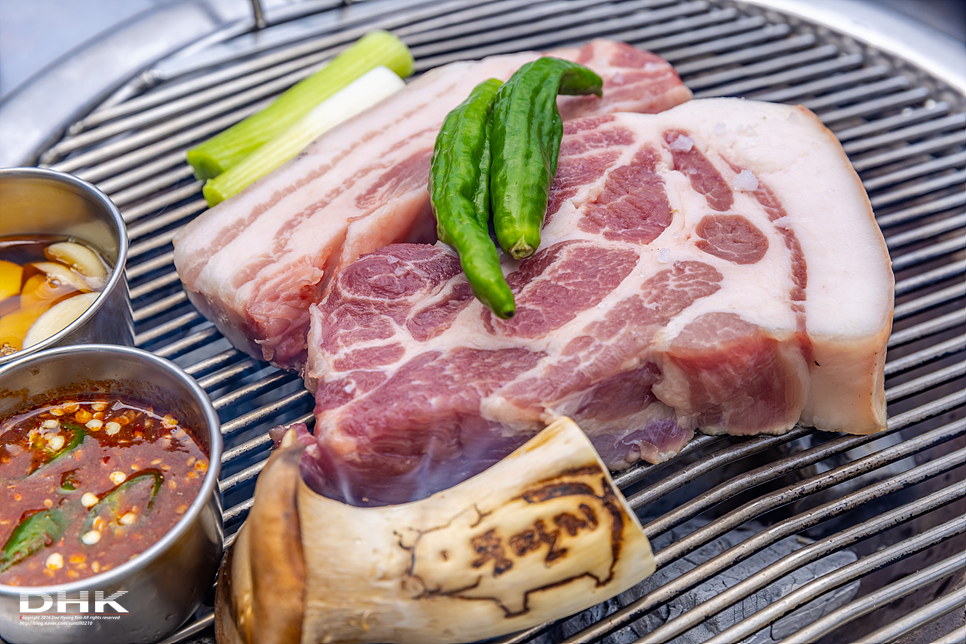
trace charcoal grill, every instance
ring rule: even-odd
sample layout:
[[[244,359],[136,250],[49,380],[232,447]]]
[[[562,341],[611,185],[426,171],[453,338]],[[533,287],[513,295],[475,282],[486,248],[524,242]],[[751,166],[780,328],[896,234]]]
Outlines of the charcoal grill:
[[[792,3],[665,0],[377,0],[305,3],[300,11],[258,16],[268,27],[230,25],[200,45],[162,59],[77,119],[31,161],[75,174],[98,185],[117,203],[130,229],[129,273],[139,346],[179,363],[207,390],[221,416],[226,443],[223,464],[224,519],[230,540],[248,514],[255,480],[270,452],[269,427],[298,420],[312,425],[312,400],[296,376],[276,370],[233,349],[187,300],[173,267],[171,240],[178,229],[207,207],[184,159],[185,149],[257,110],[365,32],[377,27],[393,30],[413,49],[417,73],[451,61],[525,49],[548,49],[604,36],[657,52],[674,64],[696,97],[736,96],[807,105],[840,139],[867,189],[891,253],[897,280],[895,320],[886,369],[889,430],[875,436],[845,436],[798,428],[784,436],[742,439],[700,436],[671,462],[635,467],[616,476],[655,544],[658,571],[687,560],[699,564],[660,585],[570,619],[497,640],[502,644],[533,642],[668,642],[730,609],[755,592],[830,554],[852,552],[852,561],[795,588],[706,639],[715,644],[757,641],[792,611],[826,606],[780,636],[786,642],[956,642],[964,639],[966,519],[966,88],[960,79],[787,8]],[[737,583],[683,612],[667,607],[718,574],[738,577]],[[790,536],[802,546],[758,571],[741,572],[743,564]],[[212,619],[209,605],[169,641],[210,641]],[[729,534],[731,545],[712,558],[695,560],[693,554]],[[819,598],[848,587],[848,601],[821,605]],[[641,630],[647,618],[663,614],[672,618],[657,629]]]

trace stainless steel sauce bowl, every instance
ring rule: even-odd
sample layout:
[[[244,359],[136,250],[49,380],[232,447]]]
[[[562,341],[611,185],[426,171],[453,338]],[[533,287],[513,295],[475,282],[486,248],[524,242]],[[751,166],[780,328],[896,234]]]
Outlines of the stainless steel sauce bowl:
[[[173,632],[195,612],[213,582],[223,551],[224,540],[220,491],[218,483],[223,444],[218,417],[207,396],[197,383],[173,363],[140,349],[107,345],[86,345],[55,348],[27,356],[0,367],[0,420],[49,402],[54,391],[78,392],[78,384],[97,383],[114,393],[152,403],[175,414],[185,426],[191,428],[211,460],[200,491],[183,516],[166,535],[135,558],[104,573],[70,583],[29,587],[0,584],[0,638],[12,644],[62,644],[66,642],[106,644],[144,644],[157,642]],[[77,614],[86,591],[88,620],[67,620],[59,610],[58,600],[67,600],[66,610]],[[126,612],[104,603],[99,614],[94,600],[121,592],[116,601]],[[52,604],[45,611],[37,611],[48,603]]]
[[[126,345],[134,345],[133,321],[125,269],[128,251],[128,238],[125,224],[117,208],[105,194],[90,184],[69,174],[38,168],[10,168],[0,170],[0,237],[19,235],[51,235],[75,237],[87,243],[111,263],[111,272],[106,286],[91,306],[76,320],[54,335],[30,347],[7,356],[0,356],[0,365],[51,347],[88,342],[102,342]]]

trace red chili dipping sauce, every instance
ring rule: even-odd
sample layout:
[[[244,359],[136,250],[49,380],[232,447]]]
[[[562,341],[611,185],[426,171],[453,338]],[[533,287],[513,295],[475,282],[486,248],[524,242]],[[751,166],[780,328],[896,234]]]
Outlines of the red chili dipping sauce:
[[[0,584],[35,586],[69,582],[109,570],[138,555],[161,538],[180,519],[200,491],[208,466],[208,457],[177,418],[147,404],[103,394],[97,397],[64,399],[0,422],[0,559]]]

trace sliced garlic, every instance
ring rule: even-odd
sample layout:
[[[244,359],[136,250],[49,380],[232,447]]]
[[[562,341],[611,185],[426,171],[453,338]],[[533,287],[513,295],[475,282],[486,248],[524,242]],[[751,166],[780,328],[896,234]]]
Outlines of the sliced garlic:
[[[120,485],[126,479],[126,475],[120,471],[114,471],[108,476],[114,485]]]
[[[73,272],[68,268],[62,264],[55,262],[34,262],[26,266],[32,268],[45,274],[48,280],[53,280],[61,284],[67,285],[81,292],[88,292],[94,290],[79,274]]]
[[[81,498],[81,502],[85,507],[89,508],[96,504],[99,500],[97,496],[89,492],[85,492]]]
[[[83,534],[81,538],[82,542],[88,545],[92,545],[97,543],[100,539],[101,535],[99,531],[95,530],[91,530]]]
[[[108,276],[108,270],[100,258],[90,249],[80,244],[72,242],[60,242],[48,246],[45,251],[45,255],[49,258],[62,262],[81,275],[93,290],[103,290]]]
[[[65,300],[55,305],[42,314],[31,326],[26,333],[23,344],[23,348],[27,348],[36,344],[59,332],[78,318],[92,305],[100,293],[84,293]]]

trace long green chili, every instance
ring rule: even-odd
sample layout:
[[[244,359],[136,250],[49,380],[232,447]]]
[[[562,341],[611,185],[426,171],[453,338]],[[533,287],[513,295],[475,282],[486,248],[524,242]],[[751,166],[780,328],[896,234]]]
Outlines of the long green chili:
[[[127,505],[122,505],[128,494],[137,486],[140,492],[143,488],[143,493],[147,493],[148,499],[141,514],[142,516],[148,514],[153,507],[153,502],[161,487],[163,480],[162,474],[156,470],[145,470],[129,478],[103,497],[95,504],[90,509],[79,534],[84,534],[93,528],[94,521],[105,509],[110,520],[118,520],[122,514],[121,510],[126,509]],[[145,484],[150,484],[150,492],[147,492],[148,488]]]
[[[55,543],[62,535],[68,524],[67,520],[59,509],[47,509],[33,514],[21,521],[11,534],[0,551],[0,572],[2,572],[38,551]]]
[[[502,83],[496,79],[489,79],[476,86],[464,102],[448,114],[437,137],[431,164],[429,187],[433,209],[437,219],[438,238],[457,250],[463,270],[476,297],[501,318],[511,318],[515,311],[514,298],[501,270],[498,252],[489,234],[489,192],[488,179],[490,160],[489,130],[488,119],[493,101]]]
[[[500,246],[515,259],[531,256],[539,246],[541,229],[545,218],[550,187],[555,176],[562,131],[562,120],[556,105],[557,94],[602,94],[602,80],[597,74],[578,64],[556,58],[544,57],[523,66],[500,88],[492,108],[490,180],[490,194],[494,226]]]

